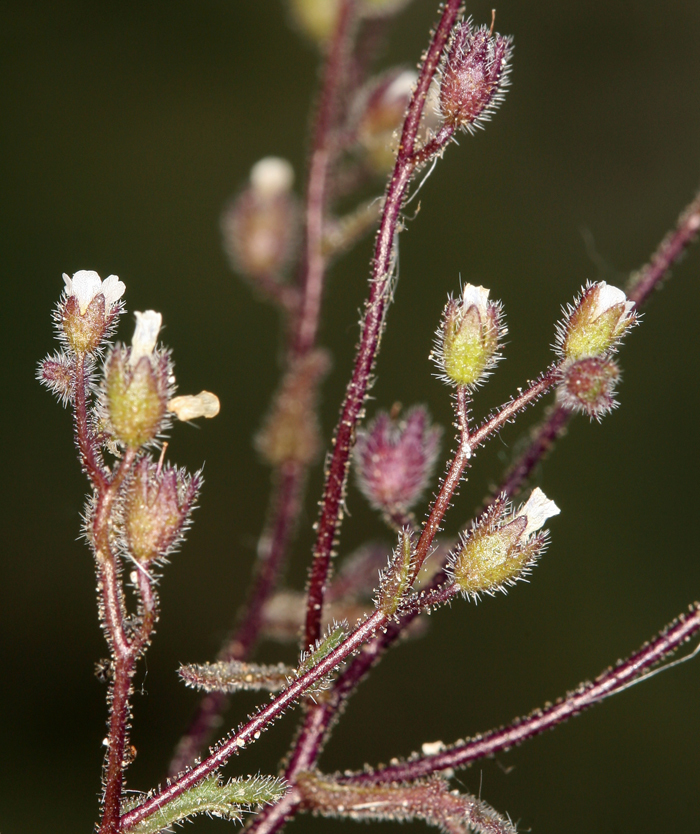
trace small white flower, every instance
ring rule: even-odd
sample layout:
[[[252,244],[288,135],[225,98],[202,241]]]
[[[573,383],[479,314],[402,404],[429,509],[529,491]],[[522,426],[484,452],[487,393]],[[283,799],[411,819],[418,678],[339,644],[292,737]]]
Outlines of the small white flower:
[[[538,487],[533,490],[528,500],[517,512],[516,518],[524,516],[528,519],[526,527],[521,535],[524,538],[539,530],[543,526],[547,519],[560,513],[560,510],[552,500],[548,499],[542,490]]]
[[[292,166],[288,161],[278,157],[271,157],[260,159],[252,168],[250,172],[250,182],[253,190],[263,197],[269,198],[289,192],[294,180],[294,171]]]
[[[618,288],[601,281],[596,283],[596,292],[594,296],[594,306],[591,312],[591,317],[594,320],[611,308],[622,303],[625,304],[624,311],[620,318],[626,317],[635,306],[634,302],[628,300],[624,292]]]
[[[148,310],[144,312],[135,312],[136,322],[136,326],[134,334],[132,338],[132,346],[128,364],[134,366],[144,357],[151,356],[154,352],[158,337],[162,324],[162,315],[152,310]]]
[[[482,286],[475,286],[470,284],[466,284],[463,289],[462,294],[462,306],[465,311],[475,306],[480,316],[483,320],[487,314],[488,308],[488,301],[490,290]]]
[[[97,295],[102,294],[105,299],[105,312],[109,313],[112,307],[121,297],[125,290],[125,284],[119,280],[116,275],[110,275],[103,282],[97,272],[90,270],[80,270],[74,274],[72,280],[67,274],[63,274],[67,297],[73,296],[77,299],[81,316],[83,315],[92,301]]]
[[[174,413],[179,420],[183,421],[187,421],[195,419],[199,417],[212,418],[218,414],[220,410],[220,401],[216,395],[207,391],[203,391],[196,395],[179,396],[170,400],[167,407],[170,412]]]

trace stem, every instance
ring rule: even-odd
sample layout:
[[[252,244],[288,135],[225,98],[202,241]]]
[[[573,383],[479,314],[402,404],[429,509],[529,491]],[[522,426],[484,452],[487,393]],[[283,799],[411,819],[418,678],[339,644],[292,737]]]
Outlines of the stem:
[[[304,640],[305,647],[312,644],[319,638],[325,589],[330,569],[330,562],[342,519],[342,508],[350,460],[357,424],[360,419],[378,348],[391,288],[394,245],[407,187],[416,169],[416,163],[412,158],[427,93],[460,8],[460,0],[448,0],[425,57],[403,127],[395,168],[387,189],[381,221],[375,245],[369,296],[365,304],[361,327],[361,334],[352,376],[347,388],[340,419],[334,435],[333,450],[327,469],[312,565],[309,578],[307,611]]]
[[[329,173],[337,152],[336,131],[340,94],[344,81],[356,15],[357,0],[343,0],[326,61],[313,134],[312,148],[306,192],[305,236],[302,262],[299,275],[299,288],[294,290],[294,306],[280,299],[288,313],[295,313],[287,361],[304,356],[314,348],[317,336],[326,260],[325,239]],[[232,637],[219,653],[219,660],[247,660],[257,641],[264,604],[274,590],[292,538],[303,502],[307,467],[289,461],[273,472],[273,488],[268,507],[268,520],[259,540],[255,578],[244,614]],[[229,700],[225,694],[216,692],[203,697],[186,733],[179,741],[169,768],[170,777],[176,775],[198,757],[220,723]]]
[[[369,772],[341,778],[340,782],[368,783],[412,780],[438,771],[465,766],[471,762],[496,754],[552,728],[612,695],[619,693],[639,679],[646,672],[678,648],[700,630],[700,603],[693,603],[689,614],[681,615],[630,657],[602,674],[593,683],[585,682],[554,704],[515,721],[508,726],[459,743],[440,753],[424,756]]]
[[[301,274],[302,297],[293,350],[296,356],[305,354],[313,347],[317,334],[325,268],[324,243],[329,170],[336,157],[335,137],[338,108],[351,46],[351,35],[355,28],[357,0],[341,0],[337,24],[329,49],[314,130],[306,196],[305,241]]]
[[[347,657],[354,652],[388,621],[380,611],[375,611],[346,638],[343,643],[325,657],[308,672],[293,682],[266,706],[258,709],[246,724],[233,733],[203,761],[163,789],[157,792],[143,803],[126,814],[121,819],[121,831],[126,831],[219,769],[232,755],[259,738],[261,732],[266,729],[285,712],[287,708],[300,699],[311,685],[330,672]]]
[[[683,211],[679,217],[675,228],[667,234],[655,252],[647,265],[631,277],[627,291],[628,298],[636,303],[638,308],[646,301],[652,292],[668,275],[671,268],[680,258],[688,247],[697,237],[700,230],[700,192]]]
[[[74,387],[74,431],[83,467],[91,481],[94,488],[101,492],[108,488],[108,477],[103,463],[94,441],[94,436],[88,422],[88,412],[86,390],[87,386],[86,373],[86,354],[76,354],[76,369]]]
[[[137,457],[137,451],[129,449],[125,453],[112,479],[98,497],[93,524],[93,539],[98,568],[101,619],[112,655],[114,674],[109,696],[110,712],[108,724],[107,749],[103,775],[104,788],[102,821],[99,834],[118,834],[123,782],[123,775],[130,714],[129,700],[132,690],[131,682],[135,671],[136,660],[149,639],[155,620],[155,598],[148,580],[140,581],[143,610],[140,629],[133,637],[129,634],[126,624],[127,617],[122,588],[119,578],[119,565],[110,543],[110,529],[113,507],[121,486]]]
[[[252,590],[239,624],[231,638],[219,653],[218,660],[246,660],[252,652],[258,639],[263,607],[276,586],[278,576],[295,529],[303,497],[306,468],[292,461],[280,467],[275,473],[268,521],[258,543],[258,557]],[[183,770],[198,756],[221,723],[221,716],[230,700],[225,693],[213,692],[203,697],[187,732],[179,741],[169,769],[170,777],[174,776]]]

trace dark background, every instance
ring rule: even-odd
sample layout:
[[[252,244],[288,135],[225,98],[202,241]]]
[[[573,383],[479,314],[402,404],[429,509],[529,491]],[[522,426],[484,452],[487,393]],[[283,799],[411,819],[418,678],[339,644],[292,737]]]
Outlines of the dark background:
[[[87,268],[124,279],[128,308],[162,310],[182,392],[216,391],[223,413],[200,431],[178,425],[171,435],[170,458],[194,469],[206,460],[206,482],[193,531],[161,581],[162,621],[138,681],[132,740],[140,752],[128,780],[132,789],[154,786],[196,700],[174,677],[178,662],[213,658],[243,593],[263,517],[268,476],[250,444],[278,373],[276,317],[231,274],[221,253],[217,223],[221,206],[263,154],[284,155],[303,171],[310,96],[316,77],[315,52],[288,28],[281,2],[65,2],[6,3],[0,22],[3,110],[2,187],[3,556],[0,589],[2,733],[0,827],[3,832],[88,832],[95,819],[105,721],[104,688],[93,676],[93,662],[107,653],[96,620],[92,558],[78,534],[85,485],[74,456],[69,417],[33,380],[35,363],[53,347],[49,314],[62,288],[61,273]],[[516,35],[513,87],[489,129],[450,148],[421,194],[421,212],[401,240],[401,277],[373,393],[378,406],[425,401],[444,426],[451,422],[448,391],[432,378],[427,353],[445,296],[462,280],[485,284],[504,302],[510,328],[507,358],[474,406],[479,417],[547,364],[558,310],[588,278],[621,284],[649,255],[700,182],[700,5],[682,1],[506,2],[498,8],[498,30]],[[537,480],[563,511],[551,524],[553,544],[528,584],[478,606],[459,604],[432,617],[429,637],[394,650],[352,702],[321,763],[327,771],[408,754],[426,740],[451,740],[498,725],[562,693],[629,653],[700,595],[697,540],[699,252],[693,251],[652,303],[622,352],[621,408],[599,426],[579,418]],[[700,659],[633,689],[525,746],[457,774],[461,783],[536,833],[695,831],[700,810]],[[357,311],[365,292],[369,243],[332,270],[322,339],[335,355],[335,373],[324,388],[323,422],[329,436],[357,338]],[[482,451],[447,523],[453,533],[468,519],[536,416],[534,411]],[[399,21],[382,63],[416,62],[436,14],[434,0],[416,0]],[[272,771],[299,716],[290,715],[235,764],[235,772]],[[342,551],[384,532],[352,489]],[[302,586],[321,477],[316,470],[289,582]],[[351,830],[354,824],[304,818],[297,830]],[[490,20],[490,5],[482,1],[469,6],[479,23]],[[255,703],[244,697],[229,715],[235,725]],[[195,830],[224,830],[225,823],[199,820]],[[292,657],[268,644],[262,658]],[[131,312],[121,334],[131,335]]]

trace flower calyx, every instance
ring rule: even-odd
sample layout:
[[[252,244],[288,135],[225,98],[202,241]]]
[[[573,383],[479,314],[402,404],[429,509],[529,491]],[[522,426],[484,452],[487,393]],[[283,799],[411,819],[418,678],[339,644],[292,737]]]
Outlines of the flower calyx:
[[[463,596],[478,600],[482,592],[493,596],[496,591],[506,592],[508,586],[525,577],[546,547],[548,532],[540,530],[547,519],[558,514],[561,510],[537,487],[526,503],[514,512],[505,496],[499,496],[489,508],[475,521],[467,532],[462,534],[458,546],[450,555],[448,561],[448,572]]]

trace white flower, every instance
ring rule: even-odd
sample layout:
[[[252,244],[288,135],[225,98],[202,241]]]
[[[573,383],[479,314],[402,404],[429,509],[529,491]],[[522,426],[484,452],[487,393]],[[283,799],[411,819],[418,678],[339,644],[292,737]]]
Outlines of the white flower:
[[[152,310],[148,310],[144,312],[135,312],[136,322],[136,326],[132,341],[131,353],[129,359],[129,364],[134,366],[144,357],[151,356],[154,351],[162,324],[162,315]]]
[[[594,295],[594,303],[591,312],[591,317],[593,321],[613,307],[622,303],[625,304],[624,311],[620,317],[621,320],[625,318],[635,306],[634,302],[628,300],[624,292],[618,288],[601,281],[595,284],[596,291]]]
[[[119,280],[116,275],[110,275],[103,282],[97,272],[90,270],[80,270],[74,274],[72,280],[67,274],[63,274],[67,296],[77,298],[80,314],[83,315],[92,301],[97,295],[102,294],[105,299],[105,313],[108,314],[112,307],[121,297],[125,290],[125,284]]]
[[[463,289],[462,294],[462,308],[466,311],[474,305],[483,321],[488,312],[488,299],[490,290],[482,286],[475,286],[470,284],[466,284]]]
[[[294,180],[294,171],[292,166],[288,161],[281,158],[271,156],[259,160],[252,168],[250,172],[250,182],[253,190],[263,197],[269,198],[289,192]]]
[[[196,395],[179,396],[170,400],[167,407],[169,411],[175,414],[180,421],[187,421],[195,419],[199,417],[212,418],[218,414],[220,410],[220,401],[216,395],[207,391],[203,391]]]
[[[527,525],[520,537],[524,538],[539,530],[543,526],[547,519],[560,513],[560,510],[554,502],[546,497],[542,490],[538,487],[533,490],[527,502],[520,508],[516,514],[516,518],[525,516],[527,520]]]

